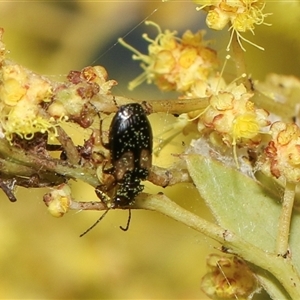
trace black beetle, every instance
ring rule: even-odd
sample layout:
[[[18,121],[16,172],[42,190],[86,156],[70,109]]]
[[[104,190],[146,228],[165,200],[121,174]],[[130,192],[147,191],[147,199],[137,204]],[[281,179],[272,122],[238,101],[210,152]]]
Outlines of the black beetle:
[[[121,106],[112,121],[109,132],[109,142],[108,147],[110,152],[113,169],[112,173],[116,181],[116,193],[111,204],[113,208],[121,207],[130,205],[134,199],[134,197],[142,191],[143,187],[140,183],[141,180],[147,179],[152,163],[152,129],[144,110],[141,105],[136,103]]]
[[[129,208],[129,218],[126,228],[120,227],[125,232],[128,228],[130,220],[130,205],[132,205],[136,196],[142,191],[144,187],[140,182],[147,179],[152,163],[152,129],[145,112],[142,106],[137,103],[132,103],[120,106],[111,123],[109,131],[109,139],[108,144],[104,145],[110,152],[110,160],[112,168],[102,171],[110,174],[114,177],[114,181],[112,185],[108,187],[104,185],[96,188],[96,194],[108,207],[107,211],[86,231],[81,236],[85,235],[89,231],[99,222],[111,208]]]

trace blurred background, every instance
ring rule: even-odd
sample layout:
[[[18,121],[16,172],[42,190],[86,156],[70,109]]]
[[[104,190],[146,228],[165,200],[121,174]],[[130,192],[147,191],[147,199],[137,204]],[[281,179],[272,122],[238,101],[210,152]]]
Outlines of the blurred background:
[[[4,299],[89,299],[207,299],[200,289],[201,278],[205,273],[205,261],[208,254],[214,252],[221,253],[216,249],[218,245],[193,230],[157,213],[145,211],[133,211],[129,232],[120,231],[119,225],[126,225],[128,215],[126,211],[111,211],[99,225],[83,238],[78,238],[99,216],[100,212],[70,212],[61,219],[50,217],[41,199],[47,190],[29,190],[17,188],[17,203],[10,203],[1,191],[0,218],[0,297]],[[155,87],[144,84],[132,92],[127,90],[127,83],[142,72],[137,63],[131,60],[132,54],[117,43],[117,37],[124,37],[127,42],[145,53],[147,45],[140,36],[145,32],[156,35],[156,31],[143,24],[144,19],[155,21],[164,29],[176,30],[181,34],[187,29],[194,31],[206,29],[204,13],[196,11],[193,1],[171,1],[163,3],[158,1],[67,1],[48,2],[40,1],[21,2],[13,1],[0,3],[0,26],[5,29],[4,39],[10,58],[32,70],[61,81],[70,70],[78,70],[89,65],[103,65],[111,78],[117,80],[119,85],[113,89],[115,94],[138,99],[165,99],[175,97],[175,94],[159,92]],[[263,79],[268,72],[299,75],[299,38],[291,28],[299,23],[299,1],[291,4],[268,4],[267,10],[274,13],[265,21],[272,23],[272,27],[260,26],[253,36],[247,34],[247,38],[265,48],[268,54],[245,43],[248,69],[254,78]],[[163,191],[172,199],[185,208],[209,220],[213,220],[191,184],[181,184],[174,188],[167,188]],[[180,135],[153,162],[158,165],[166,166],[171,163],[164,153],[180,153],[192,137]],[[212,47],[219,50],[220,62],[228,54],[225,50],[229,38],[226,30],[215,32],[207,31],[206,39],[215,39]],[[73,197],[79,201],[96,200],[93,189],[75,181],[72,185]],[[167,129],[173,116],[150,116],[155,138]],[[231,60],[225,71],[234,78],[234,64]],[[145,192],[156,193],[159,189],[147,184]],[[289,19],[282,20],[282,10]]]

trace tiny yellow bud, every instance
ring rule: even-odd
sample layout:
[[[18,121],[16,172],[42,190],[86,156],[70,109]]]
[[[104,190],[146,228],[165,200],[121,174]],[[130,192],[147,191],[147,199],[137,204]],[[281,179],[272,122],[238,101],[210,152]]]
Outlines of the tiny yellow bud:
[[[71,201],[71,191],[69,186],[65,184],[62,184],[52,191],[44,196],[44,201],[48,208],[49,213],[53,216],[56,217],[61,217],[66,213],[68,212]]]
[[[234,120],[233,129],[233,134],[232,134],[235,140],[237,140],[242,138],[251,139],[258,135],[259,133],[260,127],[256,118],[256,114],[246,114],[238,117]]]
[[[209,28],[217,30],[221,30],[229,23],[230,19],[228,15],[224,13],[220,10],[214,9],[216,10],[211,10],[209,11],[206,19],[206,23]]]

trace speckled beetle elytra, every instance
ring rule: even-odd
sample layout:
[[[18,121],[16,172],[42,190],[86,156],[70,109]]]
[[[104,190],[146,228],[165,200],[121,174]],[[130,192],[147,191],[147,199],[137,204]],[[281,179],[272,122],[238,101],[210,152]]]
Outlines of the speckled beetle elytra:
[[[129,216],[126,228],[120,227],[124,231],[128,230],[131,214],[130,207],[133,203],[136,196],[142,191],[144,187],[140,182],[147,179],[152,163],[152,129],[145,112],[142,106],[137,103],[133,103],[120,106],[111,123],[109,131],[109,139],[108,144],[104,145],[110,150],[110,160],[112,168],[104,172],[111,174],[114,178],[114,183],[108,187],[104,186],[96,187],[96,192],[99,198],[107,205],[108,209],[89,229],[84,232],[81,236],[85,235],[90,230],[97,225],[110,209],[119,208],[129,208]]]

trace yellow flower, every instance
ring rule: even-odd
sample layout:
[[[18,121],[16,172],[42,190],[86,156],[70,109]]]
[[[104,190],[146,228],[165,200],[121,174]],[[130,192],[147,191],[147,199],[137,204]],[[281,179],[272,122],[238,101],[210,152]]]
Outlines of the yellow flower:
[[[0,76],[1,80],[0,91],[0,122],[4,133],[7,139],[11,141],[13,139],[13,135],[16,134],[22,138],[29,139],[33,138],[34,134],[38,132],[44,133],[47,132],[54,136],[56,135],[55,123],[54,120],[41,113],[41,103],[50,101],[53,94],[51,83],[46,79],[33,73],[18,65],[14,64],[2,65]]]
[[[148,55],[144,55],[126,43],[121,39],[118,40],[122,45],[134,52],[133,59],[142,61],[141,66],[145,71],[129,84],[129,89],[133,89],[144,81],[148,83],[154,82],[161,90],[167,91],[172,90],[187,93],[191,91],[199,82],[206,82],[211,73],[215,72],[218,65],[217,55],[215,51],[207,47],[208,42],[203,41],[204,31],[199,31],[194,34],[190,31],[186,31],[181,38],[176,36],[176,31],[171,31],[167,30],[163,33],[158,25],[152,22],[146,22],[146,24],[150,24],[156,27],[158,31],[158,35],[155,39],[151,39],[144,33],[143,38],[151,44],[148,47]]]
[[[208,27],[217,30],[222,30],[228,23],[231,31],[232,29],[230,40],[227,49],[229,51],[230,46],[234,33],[236,33],[238,41],[242,49],[245,51],[245,49],[242,45],[241,40],[245,41],[258,48],[263,50],[263,48],[253,43],[242,36],[241,32],[251,31],[254,34],[255,25],[271,25],[264,22],[264,19],[271,13],[262,13],[265,7],[266,1],[262,0],[215,0],[211,1],[203,0],[194,0],[195,4],[203,5],[197,8],[197,10],[205,9],[208,13],[206,21]]]
[[[0,86],[0,91],[1,101],[5,103],[7,105],[13,106],[17,104],[20,99],[25,96],[26,92],[26,87],[24,83],[27,79],[27,75],[23,71],[21,68],[14,66],[3,66],[2,69],[1,79],[2,83]]]
[[[211,298],[216,299],[248,299],[248,297],[254,293],[259,291],[259,286],[255,277],[245,262],[236,256],[230,257],[225,257],[215,254],[211,254],[207,260],[208,273],[202,278],[201,285],[202,290]]]
[[[211,10],[209,11],[206,19],[206,23],[208,27],[217,30],[222,30],[230,21],[229,15],[225,13],[221,10],[217,8],[213,10]]]
[[[257,119],[257,117],[255,113],[248,113],[250,114],[245,114],[237,117],[234,121],[232,133],[233,139],[235,141],[238,139],[252,139],[256,137],[260,131],[260,125]]]
[[[1,119],[2,126],[5,131],[5,135],[8,140],[12,140],[14,134],[16,134],[22,138],[28,139],[32,139],[35,133],[39,132],[43,133],[47,132],[54,136],[58,135],[55,128],[56,124],[55,120],[50,118],[50,119],[43,118],[39,113],[39,109],[37,105],[24,101],[20,101],[19,104],[12,108],[6,117]]]
[[[203,123],[205,126],[212,129],[220,134],[224,143],[229,146],[239,144],[247,145],[249,147],[255,147],[261,138],[261,133],[264,127],[269,125],[269,121],[267,120],[268,114],[265,110],[261,109],[255,108],[253,103],[249,100],[253,95],[247,91],[243,84],[237,85],[233,83],[216,94],[210,97],[210,105],[201,116],[199,122]]]
[[[61,86],[56,87],[56,93],[52,103],[48,106],[47,113],[54,118],[59,120],[72,120],[74,121],[84,128],[89,127],[93,121],[94,116],[93,109],[97,109],[97,105],[99,105],[99,100],[93,103],[93,98],[97,95],[110,95],[112,87],[118,83],[114,80],[107,80],[108,75],[105,69],[102,66],[84,67],[81,71],[70,71],[67,77],[69,81],[68,83],[62,83]],[[91,102],[95,107],[89,109]]]
[[[61,217],[66,213],[68,212],[71,202],[71,190],[69,186],[65,184],[62,184],[58,186],[58,187],[54,189],[49,193],[44,196],[44,201],[48,208],[49,213],[53,216],[56,217]]]

